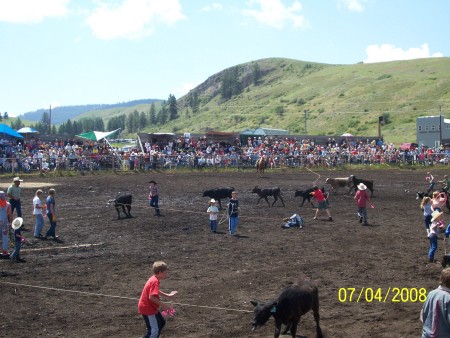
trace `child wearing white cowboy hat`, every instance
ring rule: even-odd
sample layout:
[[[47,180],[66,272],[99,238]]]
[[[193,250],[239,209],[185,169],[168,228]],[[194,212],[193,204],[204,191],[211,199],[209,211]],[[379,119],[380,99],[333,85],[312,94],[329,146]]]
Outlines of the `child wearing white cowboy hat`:
[[[12,221],[11,226],[14,230],[14,242],[15,248],[11,255],[10,254],[10,259],[14,262],[19,262],[21,263],[26,261],[20,257],[20,253],[21,243],[25,241],[25,239],[21,234],[21,227],[23,223],[23,219],[20,217],[18,217]]]
[[[436,210],[432,212],[432,215],[430,228],[429,237],[428,235],[430,242],[430,247],[428,255],[428,262],[434,262],[434,256],[438,246],[438,235],[440,231],[440,228],[443,227],[443,212]]]
[[[358,190],[355,195],[354,198],[357,204],[358,210],[359,223],[361,223],[364,221],[363,225],[369,225],[367,215],[367,204],[368,202],[372,205],[371,199],[370,198],[366,191],[367,190],[367,186],[365,184],[361,183],[357,186]]]
[[[217,208],[215,199],[211,199],[209,203],[209,208],[208,206],[207,213],[209,214],[210,224],[210,228],[213,233],[216,233],[217,229],[217,219],[219,211],[218,206]]]

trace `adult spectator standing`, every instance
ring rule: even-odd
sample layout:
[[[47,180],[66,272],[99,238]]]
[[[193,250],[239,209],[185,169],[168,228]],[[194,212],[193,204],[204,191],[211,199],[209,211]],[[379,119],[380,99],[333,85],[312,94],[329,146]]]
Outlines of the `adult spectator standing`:
[[[11,206],[11,211],[13,215],[15,209],[18,217],[22,217],[21,202],[21,189],[20,185],[23,180],[18,177],[14,177],[13,182],[13,184],[8,187],[7,192],[7,197],[9,198],[9,202]]]
[[[450,268],[446,268],[442,270],[440,278],[440,284],[438,288],[428,293],[427,297],[423,306],[420,317],[423,323],[422,338],[445,338],[450,337]]]
[[[56,234],[57,218],[55,208],[56,204],[55,199],[56,190],[52,188],[48,190],[48,195],[46,199],[47,213],[47,219],[48,217],[50,223],[50,227],[46,233],[45,238],[51,237],[55,240],[57,240],[58,236]]]
[[[6,201],[6,195],[4,191],[0,191],[0,226],[2,234],[2,251],[1,258],[9,258],[9,253],[8,251],[9,247],[9,227],[12,220],[12,216],[11,207],[10,203]]]
[[[154,180],[152,180],[148,183],[150,183],[150,192],[149,196],[150,202],[150,206],[155,208],[155,216],[161,216],[159,206],[159,188],[157,184]]]

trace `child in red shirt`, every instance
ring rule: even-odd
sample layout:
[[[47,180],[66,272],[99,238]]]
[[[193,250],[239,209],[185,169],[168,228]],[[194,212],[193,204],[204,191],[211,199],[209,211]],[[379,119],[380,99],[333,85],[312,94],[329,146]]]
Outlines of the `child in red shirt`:
[[[142,337],[149,338],[158,338],[165,324],[165,320],[159,310],[160,308],[164,311],[168,310],[173,311],[172,307],[162,302],[159,297],[162,296],[170,298],[177,294],[177,291],[173,291],[169,294],[163,292],[159,290],[160,280],[166,279],[168,276],[168,268],[166,263],[161,261],[156,261],[153,265],[153,274],[146,283],[143,289],[138,305],[138,312],[143,316],[147,329],[147,333]]]
[[[330,212],[329,209],[328,203],[324,194],[321,189],[320,190],[318,186],[313,186],[314,191],[310,194],[317,200],[318,204],[318,207],[315,214],[314,219],[317,219],[320,210],[325,210],[328,216],[328,220],[331,221],[333,220]]]

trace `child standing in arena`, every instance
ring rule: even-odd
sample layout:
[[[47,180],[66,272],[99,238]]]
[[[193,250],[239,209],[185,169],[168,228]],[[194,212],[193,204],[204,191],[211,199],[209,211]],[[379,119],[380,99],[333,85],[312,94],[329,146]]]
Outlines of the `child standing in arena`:
[[[169,310],[173,310],[172,307],[164,303],[160,300],[160,296],[170,298],[176,295],[178,291],[173,291],[169,294],[162,292],[159,288],[161,280],[168,278],[168,268],[166,263],[162,261],[157,261],[153,263],[153,274],[146,283],[143,289],[138,305],[138,312],[142,315],[146,325],[147,333],[142,337],[149,338],[158,338],[165,324],[165,320],[159,310],[161,309],[164,311]]]

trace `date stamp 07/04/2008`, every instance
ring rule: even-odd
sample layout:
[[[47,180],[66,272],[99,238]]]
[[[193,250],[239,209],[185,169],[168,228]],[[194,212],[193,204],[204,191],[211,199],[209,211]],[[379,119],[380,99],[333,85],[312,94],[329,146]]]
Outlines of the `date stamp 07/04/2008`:
[[[413,302],[411,303],[420,302],[425,302],[427,296],[427,292],[426,288],[408,288],[390,287],[386,289],[381,288],[363,287],[360,288],[349,287],[345,288],[339,288],[338,293],[338,299],[340,303],[351,302],[364,302],[368,303],[377,302],[384,302],[400,303]]]

